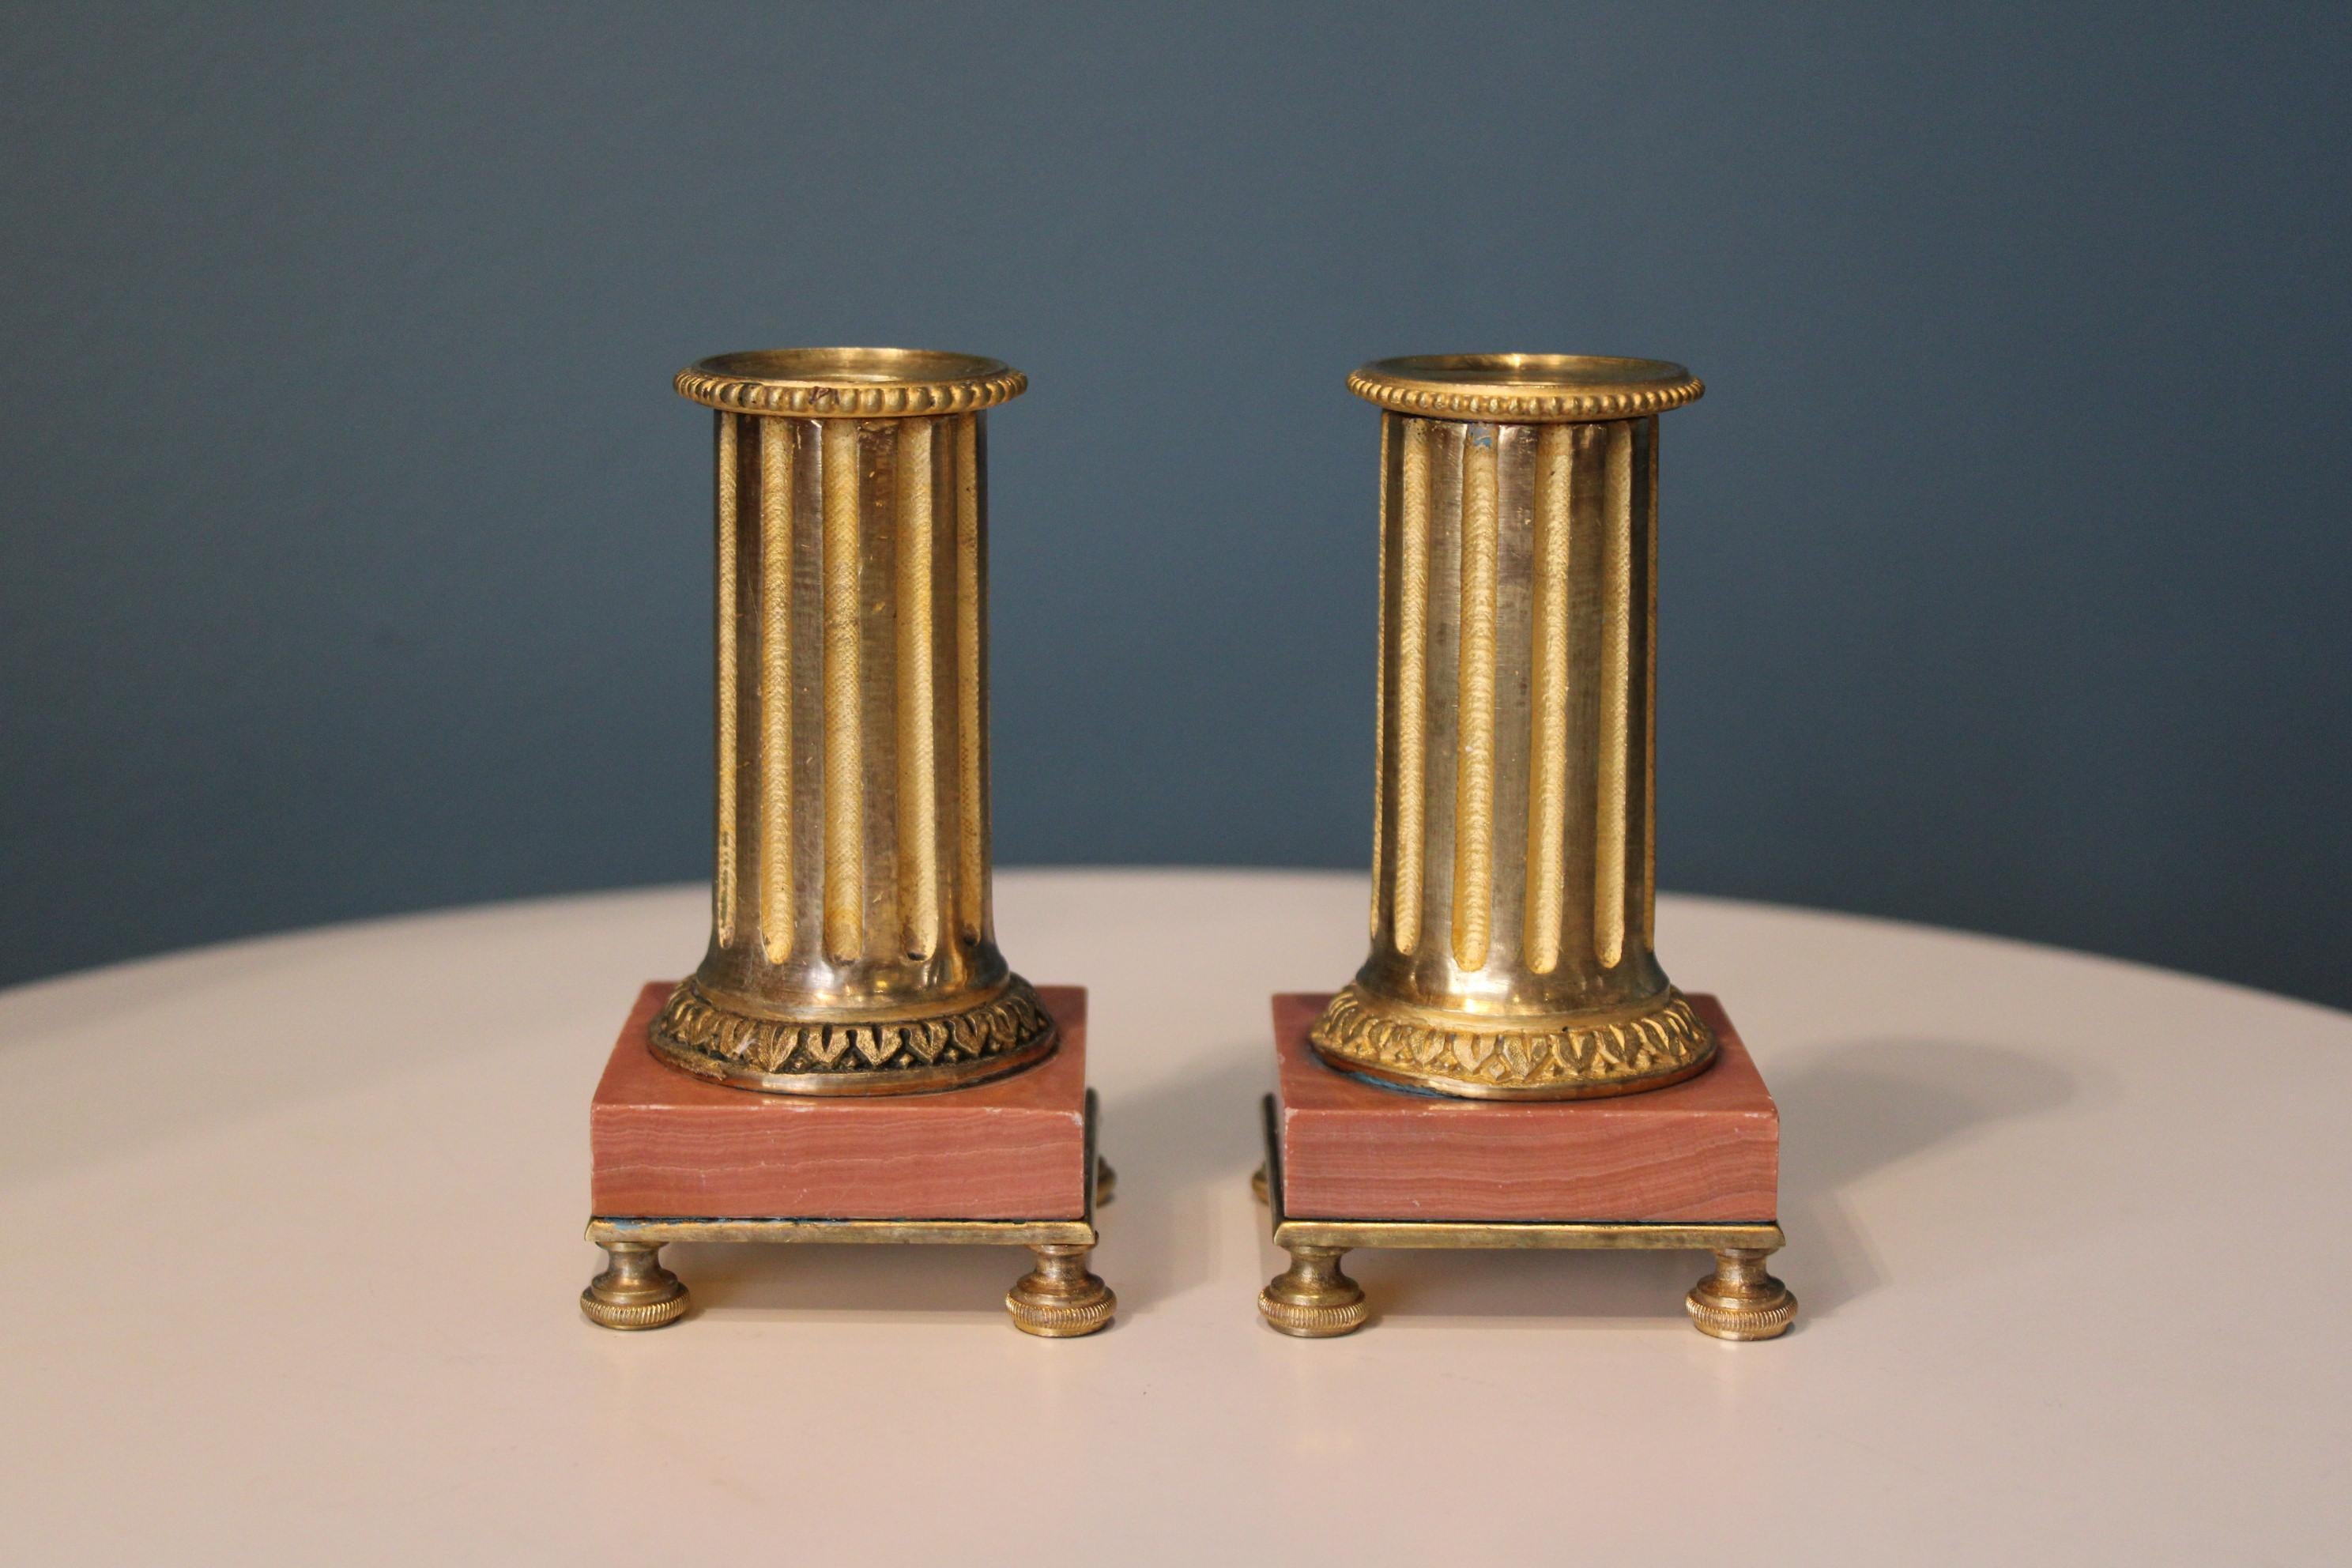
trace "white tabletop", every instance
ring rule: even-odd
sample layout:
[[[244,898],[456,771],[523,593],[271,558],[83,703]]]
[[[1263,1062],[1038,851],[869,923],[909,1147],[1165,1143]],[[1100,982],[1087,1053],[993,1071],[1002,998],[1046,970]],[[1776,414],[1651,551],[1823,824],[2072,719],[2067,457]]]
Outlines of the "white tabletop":
[[[999,1303],[1024,1255],[997,1248],[673,1247],[700,1310],[672,1330],[620,1335],[584,1323],[587,1098],[638,984],[691,968],[704,941],[705,896],[676,889],[485,908],[244,942],[0,992],[0,1208],[11,1241],[0,1555],[24,1563],[829,1563],[2338,1561],[2352,1531],[2352,1372],[2347,1372],[2352,1016],[2117,963],[1854,918],[1681,898],[1662,907],[1660,954],[1680,984],[1723,995],[1784,1110],[1783,1275],[1804,1305],[1787,1339],[1735,1346],[1696,1335],[1681,1310],[1699,1255],[1353,1253],[1377,1317],[1351,1339],[1293,1342],[1259,1324],[1253,1295],[1282,1261],[1247,1191],[1270,1070],[1266,994],[1336,986],[1363,957],[1362,879],[1322,874],[1004,871],[997,886],[1003,945],[1032,979],[1091,986],[1090,1061],[1121,1186],[1096,1263],[1121,1297],[1118,1325],[1094,1339],[1049,1342],[1013,1332]]]

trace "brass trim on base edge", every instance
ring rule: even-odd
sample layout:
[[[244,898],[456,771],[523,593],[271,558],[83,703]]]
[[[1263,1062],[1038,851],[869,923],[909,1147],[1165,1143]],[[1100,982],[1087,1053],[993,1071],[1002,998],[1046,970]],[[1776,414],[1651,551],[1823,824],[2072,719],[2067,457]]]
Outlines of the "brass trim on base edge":
[[[1269,1326],[1296,1337],[1330,1337],[1353,1331],[1370,1317],[1360,1286],[1340,1270],[1339,1260],[1351,1248],[1512,1250],[1521,1249],[1701,1250],[1716,1254],[1717,1268],[1692,1289],[1685,1304],[1696,1328],[1713,1338],[1743,1342],[1776,1338],[1792,1325],[1799,1305],[1783,1283],[1764,1271],[1763,1260],[1786,1244],[1778,1222],[1452,1221],[1292,1217],[1285,1211],[1279,1110],[1275,1094],[1262,1100],[1265,1163],[1250,1179],[1254,1196],[1269,1209],[1271,1240],[1292,1257],[1292,1264],[1260,1293],[1259,1308]]]

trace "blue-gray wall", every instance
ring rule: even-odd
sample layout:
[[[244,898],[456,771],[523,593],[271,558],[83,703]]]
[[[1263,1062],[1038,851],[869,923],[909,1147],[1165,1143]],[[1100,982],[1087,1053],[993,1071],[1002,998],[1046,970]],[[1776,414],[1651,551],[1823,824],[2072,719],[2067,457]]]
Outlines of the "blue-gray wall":
[[[1166,5],[182,9],[22,6],[0,37],[0,981],[243,932],[462,900],[704,875],[708,826],[708,423],[667,382],[692,357],[753,345],[887,342],[999,354],[1034,385],[993,422],[998,846],[1004,861],[1364,863],[1370,829],[1375,415],[1341,388],[1354,363],[1405,351],[1559,348],[1683,359],[1713,390],[1665,425],[1662,873],[1668,885],[1904,915],[2114,952],[2350,1004],[2352,668],[2347,33],[2342,7],[1711,8],[1641,5],[1503,9]]]

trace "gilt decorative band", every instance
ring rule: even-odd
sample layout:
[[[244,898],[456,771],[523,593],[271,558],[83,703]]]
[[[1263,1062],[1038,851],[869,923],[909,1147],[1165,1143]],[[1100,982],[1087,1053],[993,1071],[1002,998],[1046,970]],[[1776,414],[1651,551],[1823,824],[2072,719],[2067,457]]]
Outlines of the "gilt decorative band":
[[[1654,1088],[1705,1068],[1715,1049],[1707,1030],[1673,992],[1654,955],[1656,418],[1651,411],[1696,398],[1700,383],[1676,364],[1550,355],[1499,355],[1387,361],[1359,370],[1350,385],[1382,407],[1380,640],[1371,955],[1311,1037],[1336,1066],[1446,1093],[1495,1098],[1576,1098]],[[1395,411],[1429,406],[1485,411],[1436,419]]]
[[[1033,988],[1015,975],[994,999],[936,1017],[862,1022],[809,1022],[751,1016],[716,1004],[690,979],[673,993],[653,1027],[656,1052],[674,1065],[698,1076],[783,1092],[824,1092],[812,1079],[852,1084],[865,1092],[908,1092],[950,1086],[1011,1072],[1049,1054],[1054,1043],[1051,1023]]]
[[[1360,1074],[1469,1098],[1573,1098],[1618,1094],[1679,1082],[1709,1066],[1716,1047],[1708,1028],[1672,987],[1648,1009],[1613,1021],[1564,1022],[1549,1028],[1469,1027],[1461,1020],[1394,1005],[1351,985],[1338,994],[1309,1034],[1323,1057]]]
[[[688,1071],[769,1092],[866,1094],[955,1087],[1034,1063],[1054,1047],[1053,1024],[995,947],[990,892],[984,430],[981,413],[916,414],[915,407],[979,407],[1020,391],[1020,374],[994,362],[915,350],[784,350],[707,360],[678,377],[689,396],[722,380],[753,389],[724,395],[715,415],[717,576],[716,855],[710,950],[652,1027],[655,1051]],[[860,410],[815,416],[738,412],[738,405]]]

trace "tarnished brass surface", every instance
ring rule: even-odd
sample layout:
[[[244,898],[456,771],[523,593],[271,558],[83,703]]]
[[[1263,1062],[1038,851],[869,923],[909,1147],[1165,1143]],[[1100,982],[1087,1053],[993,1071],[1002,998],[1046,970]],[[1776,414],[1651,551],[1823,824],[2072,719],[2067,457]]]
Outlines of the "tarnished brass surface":
[[[1690,1290],[1685,1305],[1696,1328],[1712,1337],[1737,1342],[1767,1340],[1787,1332],[1799,1309],[1793,1294],[1764,1268],[1770,1248],[1727,1247],[1717,1250],[1716,1269]]]
[[[609,1265],[583,1291],[580,1303],[584,1315],[598,1326],[623,1331],[646,1330],[667,1326],[684,1316],[690,1303],[687,1288],[658,1261],[660,1245],[634,1240],[604,1242]]]
[[[1010,972],[994,942],[990,885],[984,410],[1020,394],[1025,378],[995,360],[909,349],[796,349],[722,355],[679,373],[677,390],[716,409],[717,837],[711,943],[698,971],[675,993],[651,1029],[654,1050],[685,1071],[753,1089],[800,1094],[886,1094],[952,1089],[1035,1064],[1054,1049],[1055,1027],[1028,984]]]
[[[1647,361],[1514,353],[1387,360],[1356,371],[1349,387],[1381,407],[1380,631],[1371,955],[1310,1033],[1317,1051],[1341,1069],[1456,1097],[1572,1100],[1663,1087],[1704,1070],[1715,1055],[1713,1036],[1670,984],[1654,956],[1656,414],[1698,397],[1702,385],[1681,366]]]
[[[1270,1281],[1259,1295],[1259,1310],[1265,1321],[1278,1331],[1297,1338],[1338,1337],[1353,1331],[1367,1321],[1368,1308],[1362,1289],[1339,1268],[1345,1249],[1298,1243],[1287,1246],[1293,1260],[1288,1268]]]
[[[1339,1266],[1347,1250],[1361,1247],[1431,1250],[1589,1249],[1602,1250],[1712,1250],[1717,1268],[1691,1290],[1685,1304],[1696,1328],[1712,1337],[1738,1341],[1764,1340],[1787,1331],[1798,1307],[1785,1285],[1764,1270],[1764,1260],[1785,1244],[1778,1223],[1542,1222],[1416,1221],[1370,1218],[1294,1219],[1283,1209],[1281,1127],[1275,1096],[1261,1101],[1266,1161],[1251,1177],[1254,1195],[1269,1208],[1271,1239],[1291,1255],[1292,1264],[1259,1294],[1259,1310],[1271,1327],[1298,1337],[1328,1337],[1352,1331],[1367,1321],[1370,1311],[1360,1287]]]
[[[1040,1245],[1032,1247],[1036,1268],[1018,1279],[1005,1299],[1008,1314],[1022,1331],[1043,1338],[1073,1338],[1094,1333],[1108,1326],[1116,1313],[1116,1295],[1086,1267],[1091,1247],[1069,1245]]]

